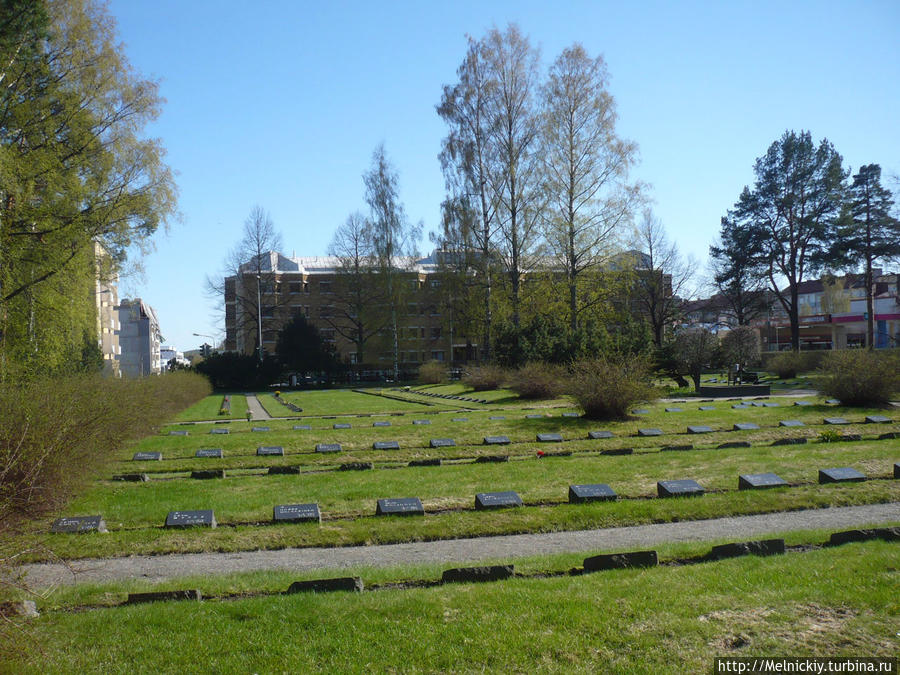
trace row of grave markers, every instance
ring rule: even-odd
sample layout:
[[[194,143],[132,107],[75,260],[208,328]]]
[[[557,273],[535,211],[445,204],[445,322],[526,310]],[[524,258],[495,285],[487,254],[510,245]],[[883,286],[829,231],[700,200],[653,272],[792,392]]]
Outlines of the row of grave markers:
[[[51,533],[107,532],[106,526],[101,515],[58,518],[51,526]],[[274,506],[272,522],[321,522],[321,514],[317,503]],[[582,484],[569,486],[569,502],[574,504],[596,501],[612,501],[618,498],[617,493],[607,484]],[[425,515],[425,510],[419,497],[378,499],[376,507],[376,515]],[[217,527],[212,509],[187,511],[172,511],[167,516],[165,526],[171,528],[202,526]],[[703,495],[706,491],[699,483],[691,479],[657,481],[657,494],[659,498]],[[515,491],[502,491],[475,494],[475,510],[524,506],[523,501]],[[763,489],[790,485],[775,473],[739,475],[739,489]],[[850,467],[819,469],[818,476],[820,484],[865,481],[867,476]],[[893,466],[894,479],[900,478],[900,461]]]
[[[284,456],[283,446],[257,446],[257,456]],[[163,459],[162,452],[138,452],[133,455],[132,461],[158,461]],[[342,445],[338,443],[320,443],[315,445],[315,453],[333,453],[342,452]],[[508,436],[502,435],[483,436],[483,445],[508,445],[512,442]],[[198,449],[194,455],[199,458],[223,458],[222,448]],[[566,442],[561,433],[550,432],[537,434],[536,442]],[[371,447],[375,450],[400,450],[399,441],[375,441]],[[429,447],[433,448],[456,447],[455,440],[450,438],[438,438],[429,440]],[[697,435],[717,432],[712,427],[701,425],[688,425],[687,434]],[[658,428],[642,428],[637,430],[637,437],[659,437],[667,434]],[[754,423],[746,422],[733,424],[732,431],[745,431],[760,430],[760,426]],[[609,431],[589,431],[587,438],[593,440],[613,438],[615,434]],[[804,422],[797,420],[780,420],[779,426],[789,428],[797,428],[806,426]],[[878,415],[871,415],[866,417],[865,423],[892,423],[892,419]],[[844,418],[824,418],[824,424],[838,426],[852,424]],[[787,439],[796,442],[800,439]]]

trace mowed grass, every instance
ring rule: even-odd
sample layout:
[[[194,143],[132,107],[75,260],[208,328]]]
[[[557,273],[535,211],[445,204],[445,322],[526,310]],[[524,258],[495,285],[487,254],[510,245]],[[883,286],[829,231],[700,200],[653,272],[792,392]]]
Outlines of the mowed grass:
[[[303,408],[302,413],[295,413],[281,403],[269,392],[257,394],[257,398],[268,413],[274,417],[351,415],[356,414],[373,414],[453,409],[459,406],[440,404],[430,401],[419,402],[396,399],[397,393],[386,389],[370,389],[368,394],[348,389],[336,389],[334,390],[290,391],[281,392],[281,398]]]
[[[178,477],[141,483],[101,482],[69,507],[69,515],[102,513],[111,532],[106,534],[43,536],[31,542],[38,551],[41,543],[58,557],[69,558],[183,551],[245,550],[294,546],[332,546],[398,542],[485,535],[584,529],[821,507],[894,501],[900,498],[900,484],[890,478],[897,451],[897,441],[870,441],[669,452],[649,451],[627,456],[579,455],[538,459],[535,455],[504,463],[453,463],[438,467],[403,467],[358,471],[317,471],[295,475],[268,475],[259,471],[231,474],[226,479],[200,480]],[[216,529],[166,530],[161,527],[169,510],[213,509],[221,526]],[[274,505],[317,502],[324,516],[323,524],[270,524]],[[377,498],[420,497],[428,515],[423,518],[374,517]],[[569,484],[607,483],[620,495],[619,502],[568,505]],[[527,506],[498,512],[474,511],[475,493],[507,490],[517,491]],[[695,479],[710,493],[698,498],[656,499],[657,480]],[[758,491],[737,491],[738,474],[774,472],[797,487]],[[817,485],[818,469],[850,466],[877,480],[841,485]]]
[[[241,394],[229,394],[231,401],[231,409],[230,414],[224,415],[219,414],[225,394],[215,394],[207,397],[178,414],[175,418],[176,422],[212,420],[246,419],[247,405],[245,396]]]
[[[898,550],[896,543],[872,542],[764,558],[750,557],[711,563],[542,578],[517,578],[490,584],[456,584],[350,593],[279,595],[220,601],[154,603],[77,612],[50,611],[28,624],[39,649],[25,648],[5,661],[4,671],[28,673],[85,672],[562,672],[709,672],[715,656],[776,655],[897,656]]]

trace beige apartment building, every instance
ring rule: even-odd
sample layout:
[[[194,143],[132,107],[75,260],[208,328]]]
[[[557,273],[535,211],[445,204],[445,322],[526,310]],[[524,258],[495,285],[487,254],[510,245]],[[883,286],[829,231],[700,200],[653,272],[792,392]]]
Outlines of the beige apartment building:
[[[347,305],[339,291],[342,282],[341,259],[331,256],[307,257],[288,257],[271,250],[262,256],[258,266],[254,260],[241,266],[240,273],[225,279],[225,350],[248,354],[255,354],[260,340],[258,325],[262,325],[262,348],[266,354],[274,354],[279,330],[297,314],[305,316],[348,363],[357,364],[359,360],[355,343],[347,337]],[[435,253],[423,258],[398,258],[395,263],[396,282],[402,286],[402,300],[397,317],[400,370],[412,373],[423,363],[431,360],[458,363],[474,360],[478,347],[477,341],[469,337],[455,334],[451,319],[442,311],[438,291],[442,279]],[[392,332],[387,319],[391,313],[385,305],[377,314],[382,315],[384,326],[366,342],[364,361],[373,376],[390,371],[393,366]]]

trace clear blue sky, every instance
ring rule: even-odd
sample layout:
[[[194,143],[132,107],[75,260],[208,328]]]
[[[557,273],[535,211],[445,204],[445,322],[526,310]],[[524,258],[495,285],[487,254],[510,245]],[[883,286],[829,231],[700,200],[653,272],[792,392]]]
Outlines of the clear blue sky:
[[[231,0],[112,0],[109,4],[130,62],[145,76],[159,79],[167,105],[148,133],[162,138],[179,183],[182,220],[155,237],[156,251],[145,259],[146,279],[123,282],[120,295],[141,296],[157,309],[166,341],[185,351],[204,341],[191,333],[223,334],[213,301],[203,293],[204,278],[219,271],[227,251],[240,239],[242,224],[254,204],[267,209],[283,236],[285,254],[323,255],[334,231],[351,211],[364,208],[362,177],[376,145],[382,142],[400,174],[401,195],[410,219],[424,221],[426,233],[437,225],[444,186],[437,155],[446,129],[434,110],[444,84],[452,83],[466,48],[466,33],[480,38],[489,28],[515,22],[541,51],[545,66],[574,41],[606,59],[619,114],[619,134],[638,143],[641,160],[632,176],[651,184],[655,212],[680,247],[705,267],[708,247],[718,231],[720,218],[753,179],[752,164],[786,129],[809,130],[815,139],[829,138],[850,168],[878,162],[886,174],[900,174],[900,2],[893,0],[859,2],[605,2],[456,1],[452,2],[235,2]]]

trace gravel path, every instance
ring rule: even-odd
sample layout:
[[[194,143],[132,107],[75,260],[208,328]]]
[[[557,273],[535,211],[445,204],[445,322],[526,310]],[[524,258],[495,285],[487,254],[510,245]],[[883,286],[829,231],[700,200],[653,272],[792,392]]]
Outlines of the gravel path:
[[[263,408],[256,395],[250,394],[245,394],[248,409],[253,415],[253,420],[266,420],[273,419],[271,415]]]
[[[743,541],[774,533],[815,529],[850,529],[862,526],[900,522],[900,501],[894,503],[832,508],[594,530],[501,536],[388,545],[332,548],[312,548],[246,552],[163,555],[74,561],[69,567],[59,564],[39,564],[22,566],[26,582],[34,589],[60,584],[93,583],[136,578],[162,582],[178,577],[262,570],[283,570],[301,572],[368,566],[387,567],[420,564],[470,564],[489,559],[509,559],[518,557],[571,552],[592,553],[624,549],[640,549],[668,542],[691,542],[721,539]]]

